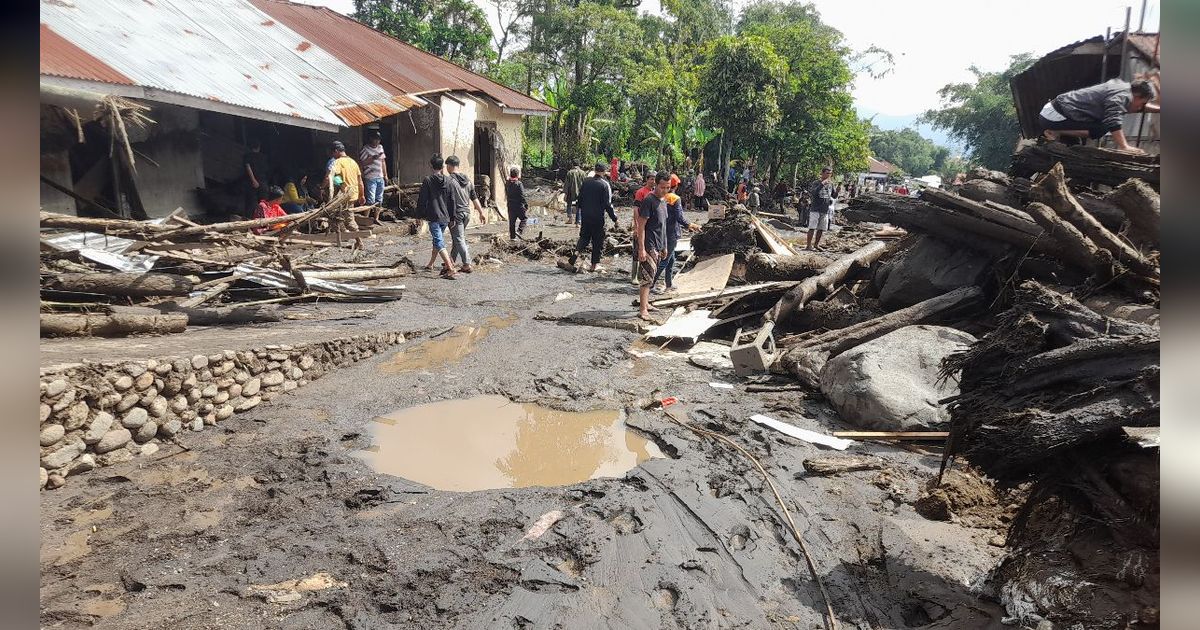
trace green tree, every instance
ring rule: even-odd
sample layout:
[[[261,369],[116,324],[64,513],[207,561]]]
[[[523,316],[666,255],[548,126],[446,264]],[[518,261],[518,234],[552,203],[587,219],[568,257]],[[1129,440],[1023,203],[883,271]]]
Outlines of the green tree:
[[[976,79],[972,82],[947,84],[938,92],[942,102],[940,108],[927,111],[922,115],[921,120],[942,129],[967,146],[973,160],[989,168],[1003,170],[1009,166],[1013,149],[1020,136],[1020,129],[1010,89],[1011,78],[1029,67],[1035,60],[1031,53],[1012,56],[1008,68],[1000,72],[986,72],[974,65],[969,68]]]
[[[355,0],[354,19],[380,31],[458,64],[474,70],[482,70],[495,55],[491,47],[492,30],[483,11],[470,0]]]
[[[935,169],[935,162],[939,158],[944,162],[949,152],[946,148],[939,151],[939,147],[911,128],[905,128],[901,130],[879,130],[873,128],[870,135],[870,148],[875,157],[889,161],[902,169],[908,174],[915,176],[925,176]]]
[[[724,36],[712,41],[707,48],[700,71],[700,82],[705,88],[701,93],[701,106],[707,110],[713,124],[723,130],[726,136],[726,156],[731,155],[732,140],[740,140],[752,146],[773,133],[781,118],[779,92],[784,83],[788,65],[776,52],[770,41],[762,37],[751,35],[747,36]],[[728,165],[729,157],[724,157],[720,166],[723,172]]]

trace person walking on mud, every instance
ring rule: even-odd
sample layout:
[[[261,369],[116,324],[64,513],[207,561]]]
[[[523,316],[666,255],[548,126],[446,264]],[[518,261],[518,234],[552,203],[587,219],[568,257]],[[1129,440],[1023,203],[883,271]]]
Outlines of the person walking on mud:
[[[509,178],[506,182],[505,188],[509,227],[509,240],[514,240],[523,234],[526,222],[526,214],[528,205],[523,184],[520,179],[520,168],[515,166],[509,170]]]
[[[667,218],[667,204],[665,200],[670,188],[670,176],[665,172],[657,175],[654,191],[644,196],[634,217],[634,229],[635,253],[638,263],[639,299],[640,308],[638,317],[647,321],[653,321],[649,315],[649,311],[658,309],[649,305],[649,293],[660,261],[667,257],[667,238],[666,228]]]
[[[564,182],[564,191],[566,207],[566,211],[569,219],[569,224],[578,224],[580,220],[580,211],[577,203],[583,181],[585,177],[585,173],[580,167],[577,161],[572,161],[572,167],[566,174]]]
[[[599,264],[604,249],[605,227],[605,213],[616,224],[618,220],[613,207],[611,188],[603,176],[606,167],[598,162],[595,166],[595,176],[585,179],[582,184],[577,202],[581,211],[581,226],[576,251],[580,254],[586,250],[589,244],[591,248],[591,272],[601,271]]]
[[[448,176],[450,198],[452,202],[452,210],[450,228],[452,239],[451,261],[461,259],[462,266],[459,271],[471,274],[473,270],[466,240],[466,228],[470,220],[470,209],[474,207],[481,221],[486,223],[486,216],[479,201],[473,182],[464,174],[459,171],[460,161],[457,156],[451,155],[445,159],[445,165]]]
[[[807,227],[806,250],[811,251],[823,251],[819,245],[824,232],[829,230],[833,204],[833,184],[831,180],[832,168],[826,167],[821,170],[820,178],[809,187],[810,199]]]
[[[418,195],[417,210],[429,223],[429,228],[432,240],[432,253],[428,264],[423,268],[427,271],[431,271],[437,258],[441,258],[443,265],[441,276],[447,279],[456,279],[453,263],[445,248],[444,233],[451,220],[452,202],[449,198],[449,180],[443,171],[444,161],[439,155],[435,154],[429,159],[432,173],[424,178]]]
[[[684,213],[682,199],[677,193],[680,181],[677,175],[672,174],[669,179],[670,189],[663,199],[667,203],[666,244],[666,256],[659,264],[651,285],[653,293],[659,294],[666,293],[674,290],[673,282],[676,259],[675,249],[684,227],[693,232],[698,231],[700,226],[688,221]],[[656,289],[659,276],[665,274],[665,288],[661,290]]]

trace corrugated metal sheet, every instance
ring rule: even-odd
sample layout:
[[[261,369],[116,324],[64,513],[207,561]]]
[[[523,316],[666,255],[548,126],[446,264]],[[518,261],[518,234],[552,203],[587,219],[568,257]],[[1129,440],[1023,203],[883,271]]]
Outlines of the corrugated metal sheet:
[[[53,31],[48,25],[43,23],[40,27],[40,74],[80,79],[96,80],[108,83],[127,85],[134,85],[130,79],[99,59],[76,46]]]
[[[374,30],[352,19],[326,8],[275,0],[249,0],[259,9],[304,36],[318,48],[330,51],[342,61],[393,94],[417,94],[443,91],[460,90],[485,94],[507,107],[535,112],[550,112],[554,109],[542,102],[406,43]]]
[[[393,99],[394,93],[377,85],[329,53],[243,0],[43,0],[41,15],[49,29],[132,84],[266,112],[336,125],[356,125],[408,109],[406,105]],[[77,64],[74,78],[112,83],[115,75]],[[348,113],[344,119],[337,111]]]

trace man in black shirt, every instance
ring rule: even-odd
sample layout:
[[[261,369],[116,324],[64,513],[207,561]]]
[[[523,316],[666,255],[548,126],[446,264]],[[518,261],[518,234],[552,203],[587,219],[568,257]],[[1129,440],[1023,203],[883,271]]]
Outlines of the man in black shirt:
[[[591,248],[591,264],[590,271],[595,272],[600,270],[599,263],[604,247],[605,225],[605,212],[611,219],[615,225],[618,221],[613,208],[611,188],[603,176],[606,167],[601,163],[597,163],[594,168],[594,176],[583,180],[577,199],[577,203],[581,213],[581,223],[580,234],[576,250],[582,253],[590,242]]]
[[[252,139],[249,144],[249,151],[244,154],[243,167],[245,177],[244,184],[244,208],[252,215],[257,208],[260,201],[266,198],[268,182],[269,163],[266,155],[262,152],[261,142],[257,139]]]
[[[640,203],[634,220],[635,242],[635,254],[639,262],[638,273],[640,307],[639,318],[650,321],[649,311],[658,309],[649,306],[649,293],[659,261],[666,257],[667,239],[666,227],[667,217],[667,205],[665,198],[670,188],[670,175],[664,172],[657,175],[653,192],[645,195]]]
[[[452,261],[445,248],[444,233],[451,221],[453,206],[449,193],[450,182],[442,170],[445,163],[440,155],[434,154],[430,160],[432,173],[423,180],[420,190],[417,205],[418,212],[429,222],[429,228],[432,239],[433,248],[430,260],[424,269],[428,271],[432,270],[435,260],[440,256],[443,263],[442,277],[455,280],[455,272]]]
[[[523,232],[526,222],[526,213],[528,206],[523,185],[520,179],[520,168],[515,166],[508,171],[510,176],[505,185],[505,190],[508,215],[510,240],[514,240]]]

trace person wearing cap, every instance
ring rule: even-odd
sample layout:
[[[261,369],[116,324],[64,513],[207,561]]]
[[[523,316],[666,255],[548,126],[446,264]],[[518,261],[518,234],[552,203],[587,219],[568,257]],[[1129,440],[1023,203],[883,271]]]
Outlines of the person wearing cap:
[[[441,276],[447,279],[455,279],[455,270],[451,259],[445,248],[444,233],[451,221],[453,205],[449,192],[450,180],[443,171],[444,161],[439,154],[434,154],[430,160],[431,173],[424,178],[418,195],[417,210],[429,223],[429,229],[432,240],[432,253],[428,264],[423,268],[427,271],[431,271],[436,260],[440,257],[443,264]]]
[[[463,173],[459,172],[460,161],[457,156],[451,155],[444,160],[448,176],[448,188],[452,202],[452,210],[450,226],[452,241],[451,261],[461,259],[462,267],[458,270],[470,274],[473,270],[466,240],[466,228],[470,220],[470,211],[473,206],[478,213],[481,222],[486,222],[486,216],[479,201],[473,182]]]
[[[362,173],[357,162],[346,154],[345,147],[341,141],[336,141],[332,143],[333,162],[330,170],[331,198],[337,194],[345,192],[349,197],[351,201],[360,204],[365,203],[365,187],[363,183]]]
[[[284,192],[279,186],[271,186],[269,189],[265,199],[260,201],[256,209],[253,214],[253,218],[258,219],[280,217],[288,216],[281,206],[281,202],[284,197]],[[272,224],[266,227],[254,228],[255,234],[260,234],[269,230],[276,230],[287,226],[287,222]]]
[[[385,186],[386,171],[386,155],[381,143],[381,134],[377,131],[371,131],[368,135],[368,143],[362,149],[359,156],[365,187],[365,199],[367,204],[374,205],[383,203],[383,190]]]
[[[583,180],[577,202],[581,213],[579,237],[576,250],[579,254],[583,252],[591,245],[591,272],[600,271],[599,263],[603,253],[605,232],[605,214],[616,224],[618,220],[612,203],[611,187],[604,177],[605,167],[603,163],[597,163],[594,168],[594,176]]]
[[[1063,137],[1099,139],[1110,133],[1117,150],[1135,153],[1145,153],[1141,149],[1130,146],[1122,130],[1125,114],[1140,112],[1159,113],[1159,104],[1152,103],[1156,98],[1156,88],[1147,80],[1138,80],[1131,83],[1115,79],[1103,83],[1063,93],[1046,103],[1039,114],[1039,120],[1045,139],[1058,140]]]
[[[824,167],[821,172],[820,178],[809,187],[810,200],[807,227],[806,251],[823,251],[819,245],[824,232],[829,229],[832,214],[833,198],[832,167]]]

